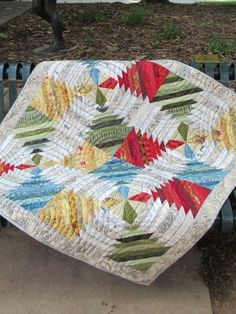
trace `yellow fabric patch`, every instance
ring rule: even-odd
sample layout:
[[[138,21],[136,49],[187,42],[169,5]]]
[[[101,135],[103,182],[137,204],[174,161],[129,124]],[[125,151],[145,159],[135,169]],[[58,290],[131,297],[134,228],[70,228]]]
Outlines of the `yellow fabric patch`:
[[[229,150],[234,150],[232,151],[236,152],[236,110],[232,108],[231,107],[219,121],[217,126],[216,129],[214,129],[212,133],[212,137],[214,141],[221,145],[226,147],[228,151]]]
[[[31,105],[36,109],[44,114],[51,119],[58,121],[63,114],[68,108],[72,100],[73,95],[72,91],[69,91],[66,86],[65,83],[61,83],[53,80],[47,77],[46,76],[41,85],[37,94],[33,99]]]
[[[85,139],[82,146],[78,147],[77,151],[72,154],[69,156],[64,157],[63,163],[63,166],[68,166],[77,169],[89,171],[89,172],[94,170],[101,166],[108,161],[111,157],[109,154],[102,150],[94,146],[87,141]]]
[[[89,224],[90,218],[94,216],[94,207],[98,206],[97,201],[94,201],[91,197],[82,196],[78,193],[74,193],[73,191],[67,191],[63,190],[53,197],[43,208],[39,213],[39,217],[43,222],[69,238],[75,235],[80,235],[80,230],[84,228],[84,224]]]

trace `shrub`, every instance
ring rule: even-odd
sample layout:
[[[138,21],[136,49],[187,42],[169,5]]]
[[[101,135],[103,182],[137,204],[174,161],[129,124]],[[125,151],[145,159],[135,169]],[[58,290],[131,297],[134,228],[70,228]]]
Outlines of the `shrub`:
[[[213,54],[222,54],[222,55],[226,54],[230,54],[235,52],[236,50],[236,40],[230,39],[225,39],[221,37],[217,34],[214,34],[210,40],[208,46]]]
[[[106,18],[102,13],[94,9],[85,9],[80,11],[80,17],[81,22],[88,24],[95,22],[101,22],[105,20]]]
[[[137,7],[132,9],[131,9],[128,15],[124,17],[124,20],[126,24],[131,25],[140,25],[144,24],[146,16],[146,12],[145,8],[141,7]]]
[[[176,39],[181,37],[181,31],[178,27],[177,25],[172,22],[171,22],[164,24],[164,29],[162,33],[157,33],[155,37],[156,37],[157,40],[169,40]]]
[[[207,28],[211,28],[218,27],[219,25],[217,22],[212,19],[208,19],[210,20],[206,20],[202,21],[201,26]]]
[[[8,35],[6,33],[0,32],[0,39],[4,39],[8,37]]]

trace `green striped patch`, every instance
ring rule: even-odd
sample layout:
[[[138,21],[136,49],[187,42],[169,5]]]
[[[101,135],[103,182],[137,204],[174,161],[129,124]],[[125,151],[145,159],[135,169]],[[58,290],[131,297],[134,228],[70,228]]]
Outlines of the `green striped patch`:
[[[169,248],[158,246],[155,244],[149,243],[151,244],[140,245],[142,244],[129,247],[121,248],[109,256],[112,260],[114,260],[118,262],[124,262],[132,260],[137,260],[152,257],[162,256]]]
[[[169,104],[162,107],[161,111],[163,111],[167,110],[168,112],[168,113],[172,114],[173,117],[178,118],[185,117],[190,114],[193,108],[193,105],[197,102],[189,98],[189,100],[182,101],[174,103]]]
[[[162,85],[158,91],[158,92],[156,95],[157,99],[158,98],[162,96],[171,94],[176,93],[178,93],[182,91],[187,91],[192,89],[196,87],[192,84],[183,80],[183,81],[166,84]]]
[[[93,145],[107,152],[108,154],[113,155],[123,141],[131,130],[131,128],[127,126],[127,123],[123,123],[123,119],[119,118],[114,113],[114,115],[108,112],[99,113],[95,118],[90,126],[91,131],[89,132],[87,140]]]
[[[127,266],[129,266],[141,272],[145,272],[154,264],[158,262],[159,257],[151,257],[143,259],[135,260],[125,262],[123,263]]]
[[[183,81],[183,79],[175,74],[171,72],[170,72],[166,78],[164,84],[164,85],[167,84],[180,81]]]
[[[108,257],[113,260],[117,262],[122,263],[135,269],[139,271],[144,272],[148,270],[154,263],[158,261],[158,258],[168,251],[169,247],[165,247],[162,243],[158,243],[158,238],[152,238],[152,233],[144,233],[135,226],[131,226],[127,231],[122,238],[118,239],[119,243],[114,244],[114,250],[112,254]]]
[[[23,114],[17,124],[13,130],[14,135],[15,133],[15,138],[20,139],[26,141],[24,142],[38,140],[48,136],[54,129],[55,124],[52,120],[47,117],[30,106],[29,106],[25,112]]]

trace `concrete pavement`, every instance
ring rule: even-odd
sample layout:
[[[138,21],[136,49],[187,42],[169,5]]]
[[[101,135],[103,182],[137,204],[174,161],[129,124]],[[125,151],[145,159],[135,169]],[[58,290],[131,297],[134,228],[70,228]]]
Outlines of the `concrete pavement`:
[[[0,248],[1,252],[0,273],[0,314],[108,314],[160,314],[164,313],[171,314],[212,314],[209,293],[199,274],[199,256],[195,249],[190,252],[161,276],[149,287],[141,286],[129,282],[125,280],[103,272],[64,255],[43,245],[11,226],[4,229],[0,232]]]
[[[5,23],[7,22],[16,16],[17,16],[23,13],[32,7],[32,3],[28,2],[24,2],[6,1],[0,1],[0,25]]]

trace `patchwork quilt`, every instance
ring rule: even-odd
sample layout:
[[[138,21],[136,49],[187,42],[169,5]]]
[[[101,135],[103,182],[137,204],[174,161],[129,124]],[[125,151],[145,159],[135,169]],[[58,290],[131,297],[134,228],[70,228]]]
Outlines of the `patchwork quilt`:
[[[0,214],[17,227],[41,242],[70,256],[103,270],[141,284],[148,285],[195,244],[211,226],[223,204],[236,184],[236,95],[224,86],[196,70],[179,62],[166,60],[154,61],[69,61],[43,62],[37,66],[17,100],[0,126]]]

